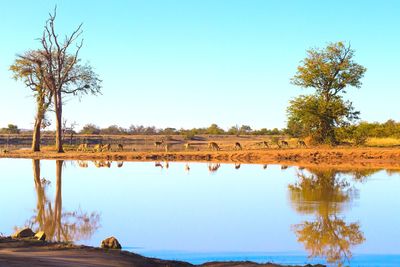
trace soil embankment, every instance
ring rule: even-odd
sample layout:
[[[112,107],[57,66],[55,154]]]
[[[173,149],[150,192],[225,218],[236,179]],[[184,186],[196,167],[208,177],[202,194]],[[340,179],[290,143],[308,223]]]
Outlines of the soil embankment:
[[[64,153],[57,153],[52,151],[34,152],[26,150],[16,150],[4,152],[0,152],[0,158],[22,158],[45,159],[80,160],[97,160],[120,161],[182,161],[232,163],[265,164],[270,164],[293,165],[305,167],[332,167],[341,169],[356,168],[384,168],[396,170],[400,170],[400,148],[351,148],[347,147],[337,148],[320,148],[316,148],[286,149],[243,150],[239,151],[228,150],[224,151],[174,151],[170,152],[156,151],[132,152],[100,152],[102,153],[68,151]]]
[[[16,240],[9,238],[0,238],[0,266],[35,266],[39,267],[50,266],[57,266],[61,267],[66,266],[122,266],[149,267],[187,267],[196,266],[186,262],[176,261],[170,261],[144,257],[137,254],[124,251],[103,249],[84,246],[78,246],[43,242],[45,241],[21,240]],[[278,267],[283,265],[272,264],[268,263],[264,264],[258,264],[251,262],[212,262],[197,266],[212,267],[223,267],[227,266],[240,267]],[[313,265],[321,267],[324,265]]]

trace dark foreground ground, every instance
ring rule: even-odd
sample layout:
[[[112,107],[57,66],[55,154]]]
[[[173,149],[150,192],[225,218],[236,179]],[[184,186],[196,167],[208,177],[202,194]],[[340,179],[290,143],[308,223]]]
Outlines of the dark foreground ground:
[[[65,244],[51,243],[33,240],[17,240],[6,237],[0,239],[0,266],[93,266],[131,266],[140,267],[144,266],[155,267],[182,267],[193,266],[216,267],[224,267],[228,266],[239,267],[250,267],[254,266],[261,267],[273,267],[284,266],[270,263],[263,264],[259,264],[251,262],[211,262],[200,265],[193,265],[186,262],[161,260],[152,258],[148,258],[132,253],[124,251],[103,249],[84,246],[77,246]],[[321,267],[325,265],[306,265],[309,266]]]

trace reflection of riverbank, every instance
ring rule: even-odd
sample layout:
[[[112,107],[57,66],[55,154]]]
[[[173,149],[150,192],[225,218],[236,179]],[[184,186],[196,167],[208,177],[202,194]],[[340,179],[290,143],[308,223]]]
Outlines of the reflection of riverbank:
[[[334,167],[340,169],[351,169],[358,168],[362,169],[371,168],[383,168],[400,171],[400,148],[334,148],[330,149],[320,148],[312,148],[308,149],[274,149],[233,151],[229,150],[223,151],[212,151],[162,152],[158,151],[150,152],[104,152],[100,153],[67,151],[69,152],[59,154],[52,151],[34,152],[23,150],[10,151],[6,153],[0,153],[0,157],[7,158],[31,158],[35,159],[84,160],[135,161],[186,161],[207,162],[211,161],[217,163],[242,163],[269,164],[300,165],[306,167]]]

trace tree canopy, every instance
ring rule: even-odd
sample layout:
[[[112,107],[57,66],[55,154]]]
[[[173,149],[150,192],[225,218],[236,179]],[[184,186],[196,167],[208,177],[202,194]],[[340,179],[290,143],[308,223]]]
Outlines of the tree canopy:
[[[302,61],[295,75],[291,80],[293,84],[305,88],[311,88],[315,89],[314,93],[310,95],[302,95],[290,101],[290,105],[287,110],[288,116],[288,130],[296,135],[303,136],[311,136],[315,142],[336,144],[335,128],[351,122],[359,118],[359,112],[354,110],[351,102],[343,100],[343,95],[348,87],[360,88],[362,84],[361,79],[366,71],[366,68],[358,64],[353,60],[355,52],[350,45],[346,46],[343,42],[330,43],[325,49],[311,49],[307,51],[307,57]]]

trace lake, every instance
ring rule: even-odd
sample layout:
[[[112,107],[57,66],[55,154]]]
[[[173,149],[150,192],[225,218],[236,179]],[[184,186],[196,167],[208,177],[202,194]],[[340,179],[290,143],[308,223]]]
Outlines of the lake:
[[[147,256],[188,261],[194,263],[218,260],[246,260],[287,264],[327,263],[331,266],[400,266],[400,172],[385,170],[350,170],[342,171],[326,168],[305,168],[274,165],[185,163],[169,162],[104,162],[35,160],[19,159],[0,159],[1,181],[0,208],[0,232],[4,235],[11,235],[17,227],[31,226],[33,230],[44,230],[51,239],[58,241],[69,241],[79,244],[99,246],[102,240],[110,236],[117,237],[124,249]]]

